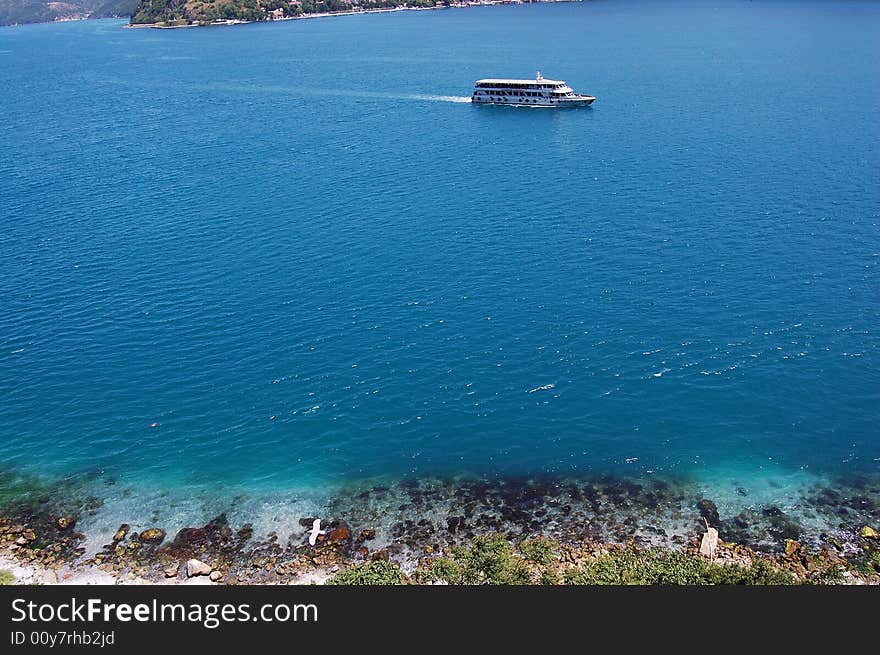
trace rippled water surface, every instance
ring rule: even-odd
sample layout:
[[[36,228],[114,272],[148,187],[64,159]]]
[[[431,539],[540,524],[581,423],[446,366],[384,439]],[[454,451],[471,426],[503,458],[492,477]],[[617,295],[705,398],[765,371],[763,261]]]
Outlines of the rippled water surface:
[[[126,30],[115,20],[0,29],[0,462],[7,471],[45,476],[97,474],[107,484],[107,511],[166,510],[175,494],[204,502],[240,493],[295,502],[360,479],[401,476],[625,473],[690,477],[714,493],[743,484],[773,496],[806,477],[876,473],[880,464],[880,125],[875,114],[880,98],[880,4],[872,2],[605,2],[399,13],[194,30]],[[466,102],[475,78],[529,76],[537,69],[599,99],[585,111],[478,107]]]

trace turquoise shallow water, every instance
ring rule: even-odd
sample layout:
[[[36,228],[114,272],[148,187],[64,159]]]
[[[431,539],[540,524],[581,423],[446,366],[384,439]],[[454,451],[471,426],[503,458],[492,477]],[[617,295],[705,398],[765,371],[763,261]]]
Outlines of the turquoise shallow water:
[[[603,2],[399,13],[196,30],[123,30],[121,20],[0,28],[0,465],[11,472],[124,479],[134,486],[108,488],[107,511],[129,512],[174,495],[220,503],[228,495],[315,500],[342,483],[403,476],[621,473],[694,477],[706,488],[745,480],[772,495],[806,477],[877,473],[880,460],[880,128],[874,112],[880,98],[880,4],[871,2]],[[477,107],[466,102],[475,78],[531,75],[537,68],[599,98],[591,109],[570,111]]]

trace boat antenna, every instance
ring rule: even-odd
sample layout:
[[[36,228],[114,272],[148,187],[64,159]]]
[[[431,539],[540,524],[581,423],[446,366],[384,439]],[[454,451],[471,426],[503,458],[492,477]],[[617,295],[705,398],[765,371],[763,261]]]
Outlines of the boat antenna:
[[[536,81],[544,80],[543,79],[543,77],[540,71],[537,71],[536,74]]]

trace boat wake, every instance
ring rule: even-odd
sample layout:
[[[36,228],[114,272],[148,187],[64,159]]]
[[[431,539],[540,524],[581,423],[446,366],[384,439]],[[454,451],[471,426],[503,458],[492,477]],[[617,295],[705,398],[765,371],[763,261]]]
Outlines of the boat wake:
[[[344,89],[336,89],[274,85],[240,84],[223,82],[215,83],[190,84],[189,89],[201,91],[252,95],[256,93],[286,95],[292,97],[302,96],[311,97],[337,97],[363,99],[394,100],[406,100],[428,102],[471,103],[471,96],[464,96],[429,94],[405,94],[390,92]],[[111,79],[106,82],[125,86],[141,86],[124,80]],[[153,85],[153,88],[176,88],[173,84]],[[5,51],[0,50],[0,55]]]
[[[405,99],[438,102],[463,103],[471,103],[471,97],[469,96],[430,95],[407,95]]]

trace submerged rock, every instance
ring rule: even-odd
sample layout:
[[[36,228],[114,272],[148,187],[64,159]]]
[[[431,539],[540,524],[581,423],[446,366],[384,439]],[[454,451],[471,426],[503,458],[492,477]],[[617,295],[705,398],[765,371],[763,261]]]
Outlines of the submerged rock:
[[[327,533],[326,538],[326,543],[333,545],[344,545],[350,543],[352,539],[351,531],[348,525],[341,521],[338,526]]]
[[[233,533],[228,523],[227,516],[223,513],[213,519],[201,528],[182,528],[175,536],[172,547],[179,550],[190,551],[211,547],[220,549],[233,545]]]
[[[61,530],[66,530],[71,528],[75,525],[76,521],[75,517],[66,516],[62,516],[57,519],[56,523],[57,527]]]
[[[701,499],[696,506],[702,518],[704,518],[710,525],[719,526],[721,523],[720,517],[715,503],[708,499]]]
[[[154,544],[158,544],[162,542],[166,535],[165,530],[158,528],[150,528],[140,533],[140,540],[146,543]]]
[[[773,508],[780,513],[770,515],[770,524],[767,529],[767,532],[776,543],[785,543],[786,540],[799,540],[803,532],[801,526],[787,515],[776,508]]]
[[[118,542],[124,540],[128,533],[130,528],[129,524],[122,524],[113,536],[112,539],[113,542]]]
[[[376,529],[363,529],[360,533],[357,540],[358,542],[362,542],[372,540],[376,537]]]
[[[251,523],[246,523],[237,531],[236,536],[239,541],[242,542],[248,541],[253,535],[253,527]]]
[[[451,516],[446,519],[448,533],[449,532],[453,534],[456,533],[459,529],[464,527],[464,522],[462,517],[455,516]]]

